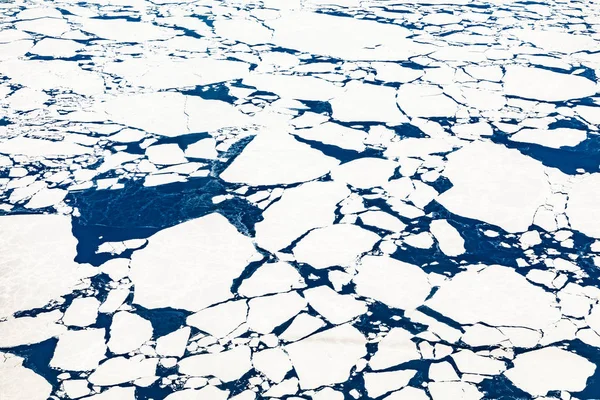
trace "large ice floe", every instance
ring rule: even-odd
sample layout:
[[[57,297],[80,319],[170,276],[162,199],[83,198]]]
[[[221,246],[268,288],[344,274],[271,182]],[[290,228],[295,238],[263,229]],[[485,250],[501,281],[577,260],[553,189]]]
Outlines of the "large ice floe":
[[[19,0],[0,3],[0,400],[352,400],[489,400],[528,399],[595,400],[600,398],[600,116],[600,1],[336,0],[104,0],[74,1]]]

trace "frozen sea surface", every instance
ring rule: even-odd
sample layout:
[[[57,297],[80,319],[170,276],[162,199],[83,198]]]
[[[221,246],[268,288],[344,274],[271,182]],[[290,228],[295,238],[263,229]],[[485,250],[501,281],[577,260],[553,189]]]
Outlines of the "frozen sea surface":
[[[39,1],[0,1],[0,400],[88,399],[93,400],[352,400],[600,399],[600,94],[600,1],[338,0],[145,0]]]

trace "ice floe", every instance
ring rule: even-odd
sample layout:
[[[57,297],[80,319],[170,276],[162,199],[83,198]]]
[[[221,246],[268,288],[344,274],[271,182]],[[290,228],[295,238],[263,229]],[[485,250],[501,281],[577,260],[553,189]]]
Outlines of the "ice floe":
[[[295,270],[293,266],[285,262],[277,262],[275,263],[268,263],[264,264],[248,278],[244,280],[238,289],[238,294],[248,297],[255,297],[270,294],[289,291],[292,289],[298,289],[307,286],[300,274]]]
[[[307,389],[316,388],[323,385],[328,385],[346,381],[349,377],[350,371],[366,353],[366,339],[358,330],[350,325],[344,324],[315,334],[292,344],[285,346],[285,350],[289,355],[293,366],[298,376],[302,388]]]
[[[479,269],[475,268],[461,273],[441,286],[437,292],[425,304],[429,307],[460,323],[470,324],[480,322],[495,326],[516,326],[534,329],[542,329],[560,320],[560,312],[555,301],[555,297],[543,289],[533,285],[511,268],[500,266],[484,266]]]
[[[247,320],[249,328],[256,332],[266,334],[270,333],[274,329],[295,316],[306,307],[307,303],[305,299],[296,292],[290,292],[255,298],[249,301],[249,310]]]
[[[70,306],[67,309],[62,319],[63,324],[73,326],[85,327],[95,323],[98,315],[98,311],[101,303],[95,298],[89,297],[87,298],[80,298],[74,299]]]
[[[518,142],[533,143],[542,145],[550,148],[571,147],[575,146],[585,140],[587,136],[585,131],[567,128],[559,128],[551,130],[525,128],[510,136],[510,140]]]
[[[91,383],[98,386],[113,386],[143,378],[152,377],[156,374],[157,358],[146,358],[142,355],[138,355],[130,358],[126,358],[122,356],[111,358],[102,363],[88,378]]]
[[[106,357],[105,329],[85,329],[83,330],[75,330],[66,332],[60,335],[59,339],[52,358],[50,362],[50,366],[70,371],[88,371],[93,370],[98,367],[100,361]]]
[[[239,346],[219,353],[194,355],[181,360],[179,364],[179,371],[184,374],[192,376],[214,376],[225,382],[233,381],[240,378],[241,376],[252,368],[251,359],[251,352],[249,346]]]
[[[232,281],[239,276],[249,262],[257,253],[250,239],[237,231],[235,227],[228,222],[226,218],[218,214],[212,214],[180,224],[151,236],[147,247],[135,253],[131,262],[131,278],[135,285],[134,302],[149,308],[170,307],[196,311],[232,297],[231,288]]]
[[[9,399],[21,399],[42,400],[47,399],[52,390],[51,385],[41,376],[22,365],[24,360],[23,358],[7,353],[0,353],[0,393],[5,397]]]
[[[566,209],[566,213],[572,228],[592,237],[596,238],[600,238],[600,229],[595,222],[600,215],[600,209],[597,202],[598,190],[600,183],[600,174],[590,174],[576,181],[571,188],[569,192],[569,196]]]
[[[475,142],[448,156],[448,162],[443,173],[452,182],[453,187],[439,196],[438,201],[450,211],[462,216],[478,219],[501,227],[509,232],[526,231],[533,222],[533,218],[538,208],[544,204],[551,192],[544,166],[539,162],[528,157],[515,150],[510,150],[500,145],[482,142]]]
[[[110,351],[115,354],[125,354],[137,349],[152,337],[153,331],[151,323],[138,315],[124,311],[121,311],[114,314],[112,318],[112,322],[110,326],[110,338],[107,344]]]
[[[507,66],[503,79],[505,94],[518,97],[542,101],[562,101],[581,98],[591,96],[597,92],[596,83],[582,76],[554,72],[546,69],[518,66]],[[551,86],[548,82],[552,82]]]
[[[585,388],[587,380],[596,370],[596,366],[585,358],[566,350],[554,347],[546,347],[521,354],[514,359],[514,367],[504,373],[518,387],[533,395],[542,396],[553,390],[563,390],[577,392]]]
[[[53,4],[28,0],[0,7],[0,345],[0,399],[49,399],[133,400],[137,398],[234,400],[283,399],[479,400],[506,397],[592,399],[597,391],[596,350],[600,346],[599,257],[597,132],[600,118],[597,76],[600,69],[597,2],[497,2],[470,4],[465,0],[404,0],[394,3],[351,0],[238,1],[110,0]]]
[[[305,144],[298,141],[289,133],[273,130],[267,130],[259,133],[244,149],[244,150],[220,176],[224,180],[230,182],[243,183],[253,186],[297,183],[312,180],[326,174],[335,166],[339,164],[338,160],[327,156]]]
[[[216,100],[205,100],[195,96],[188,96],[173,92],[157,92],[144,94],[122,95],[111,98],[97,105],[95,111],[99,118],[165,136],[172,137],[198,132],[209,132],[228,127],[244,126],[249,124],[248,117],[239,112],[227,103]]]
[[[384,256],[367,256],[362,259],[358,269],[358,273],[353,279],[358,294],[372,298],[392,307],[407,310],[420,306],[427,297],[431,289],[426,273],[417,266],[400,261]]]
[[[76,251],[76,241],[71,232],[71,221],[69,217],[57,215],[17,215],[3,217],[0,227],[0,251],[7,256],[4,261],[5,269],[0,285],[2,292],[0,306],[0,316],[4,317],[9,316],[18,311],[34,308],[41,308],[54,299],[69,293],[79,284],[81,279],[96,274],[91,269],[74,262]],[[23,254],[8,256],[17,249],[22,249]]]
[[[336,224],[328,227],[320,228],[311,231],[303,238],[298,243],[294,248],[293,252],[297,260],[308,264],[315,268],[319,269],[334,266],[347,266],[351,264],[363,253],[369,252],[380,239],[379,235],[352,224]]]
[[[345,295],[339,294],[330,288],[325,286],[320,286],[303,291],[303,294],[310,306],[332,323],[337,325],[347,322],[357,316],[366,312],[367,308],[364,303],[355,299],[350,295]]]
[[[256,224],[256,241],[258,245],[272,251],[276,251],[288,246],[293,241],[312,229],[329,225],[334,222],[337,204],[347,197],[350,193],[345,184],[333,182],[311,182],[289,189],[285,190],[279,201],[270,206],[263,214],[263,220]]]
[[[185,352],[185,348],[189,339],[191,330],[189,327],[184,327],[164,336],[160,337],[156,340],[156,351],[158,355],[165,356],[182,357]]]
[[[430,227],[432,233],[438,242],[442,252],[448,256],[456,256],[465,253],[464,240],[456,229],[446,220],[435,220],[431,222]]]

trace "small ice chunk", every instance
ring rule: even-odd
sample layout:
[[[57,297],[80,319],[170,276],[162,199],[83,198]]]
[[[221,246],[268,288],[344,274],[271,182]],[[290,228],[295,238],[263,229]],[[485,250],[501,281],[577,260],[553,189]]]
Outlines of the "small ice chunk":
[[[594,106],[577,105],[574,109],[577,113],[580,116],[587,121],[593,124],[600,124],[600,107]]]
[[[455,146],[452,140],[445,138],[409,138],[390,143],[384,153],[385,156],[391,159],[399,159],[401,166],[400,172],[406,176],[411,176],[415,173],[417,168],[421,165],[422,161],[407,157],[424,157],[433,154],[450,152]]]
[[[129,129],[123,129],[107,138],[118,143],[128,143],[139,142],[146,136],[145,132],[137,130]]]

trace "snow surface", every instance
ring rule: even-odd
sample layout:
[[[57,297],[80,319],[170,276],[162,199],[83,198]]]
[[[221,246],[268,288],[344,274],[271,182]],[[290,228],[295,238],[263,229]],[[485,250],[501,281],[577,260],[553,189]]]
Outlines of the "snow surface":
[[[97,400],[166,399],[170,400],[345,399],[409,400],[551,399],[596,400],[600,391],[598,372],[600,340],[600,166],[598,162],[600,2],[423,0],[374,1],[342,0],[239,1],[235,0],[100,0],[80,1],[18,0],[0,5],[0,400],[84,399]]]

